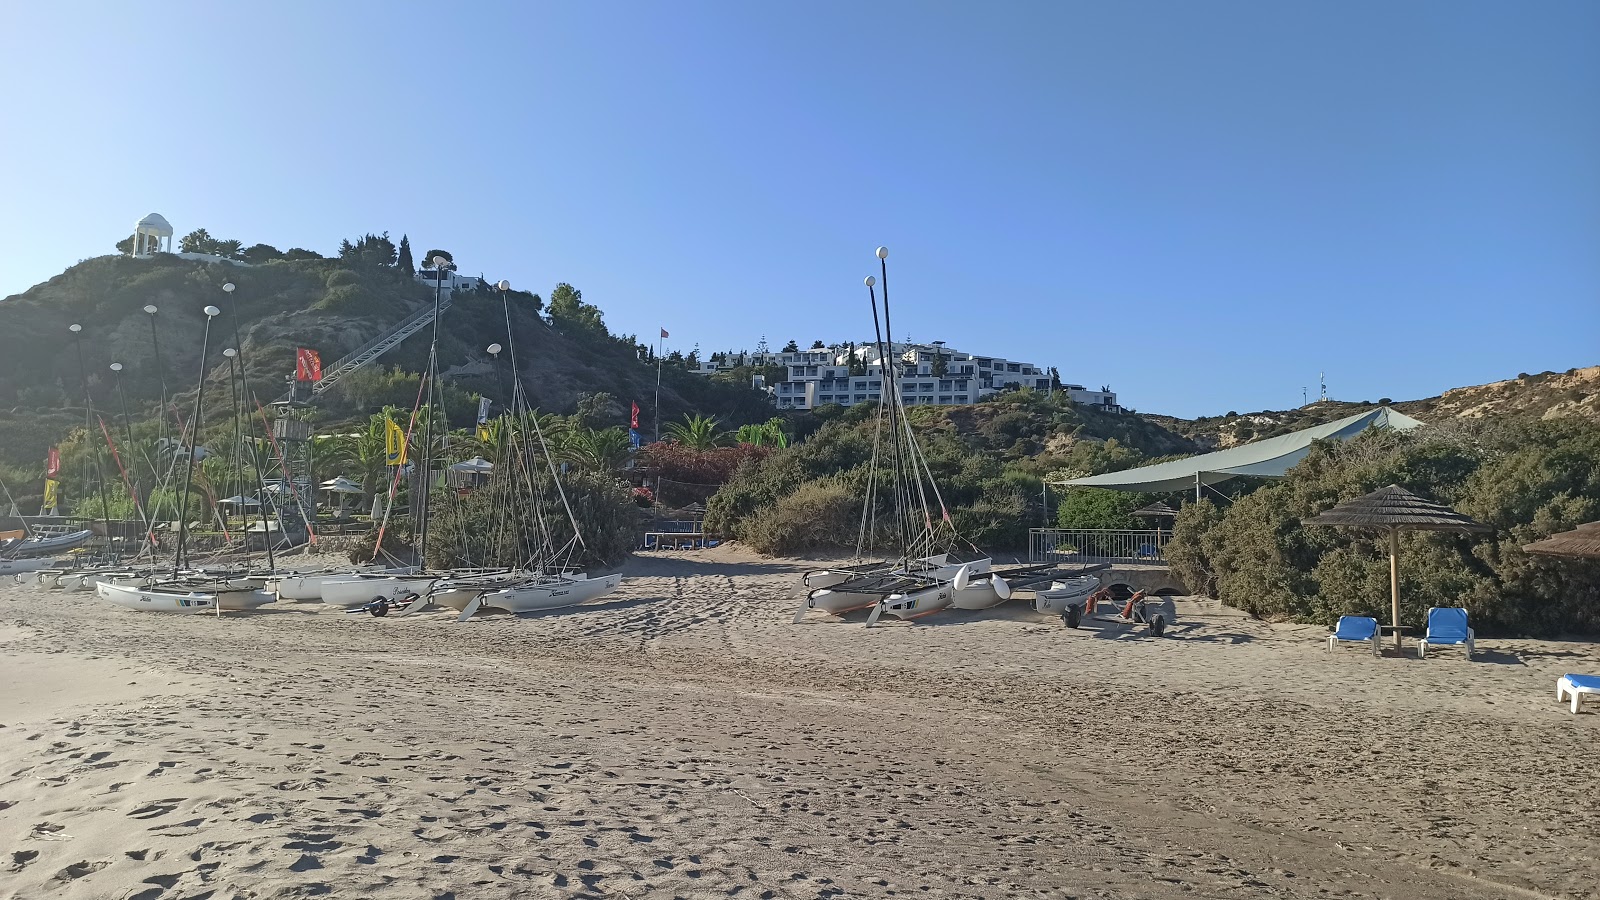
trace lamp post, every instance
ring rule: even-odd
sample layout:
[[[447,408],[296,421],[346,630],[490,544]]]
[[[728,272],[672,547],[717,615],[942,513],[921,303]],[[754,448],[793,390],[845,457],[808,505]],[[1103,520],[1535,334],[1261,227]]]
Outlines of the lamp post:
[[[143,311],[150,317],[155,369],[158,375],[161,389],[161,407],[158,414],[158,421],[160,425],[159,437],[165,437],[166,417],[166,409],[168,401],[167,386],[164,367],[162,363],[159,342],[157,322],[158,307],[153,304],[148,304],[143,307]]]
[[[187,564],[186,552],[188,529],[188,503],[191,495],[194,470],[196,466],[201,412],[205,385],[206,361],[212,319],[221,313],[217,307],[208,305],[203,310],[206,317],[200,359],[198,385],[193,415],[190,424],[189,458],[179,510],[179,537],[174,560],[174,576]]]
[[[236,467],[241,464],[240,459],[241,437],[238,386],[235,367],[235,359],[239,352],[231,346],[222,351],[223,355],[228,361],[230,390],[232,401],[234,436],[233,461]],[[230,478],[234,483],[229,486],[235,489],[238,485],[238,478]]]
[[[109,527],[109,508],[108,499],[105,489],[103,468],[98,450],[93,440],[93,410],[81,340],[82,328],[80,324],[75,323],[68,327],[73,335],[80,374],[86,417],[85,450],[92,455],[93,466],[99,476],[97,485],[102,505],[102,518],[107,524],[107,539],[110,540]],[[88,475],[88,466],[86,461],[86,478]]]

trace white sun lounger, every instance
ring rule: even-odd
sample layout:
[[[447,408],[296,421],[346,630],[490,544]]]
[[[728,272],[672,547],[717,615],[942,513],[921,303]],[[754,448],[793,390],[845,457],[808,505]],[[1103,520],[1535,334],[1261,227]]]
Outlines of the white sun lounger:
[[[1576,715],[1580,710],[1584,694],[1600,694],[1600,676],[1572,674],[1566,674],[1559,679],[1557,685],[1557,702],[1564,702],[1570,694],[1571,712]]]

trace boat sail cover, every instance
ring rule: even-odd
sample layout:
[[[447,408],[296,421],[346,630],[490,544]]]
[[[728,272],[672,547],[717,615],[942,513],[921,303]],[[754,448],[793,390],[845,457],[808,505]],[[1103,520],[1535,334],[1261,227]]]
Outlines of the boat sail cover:
[[[1241,476],[1279,478],[1307,456],[1313,443],[1320,440],[1347,440],[1371,428],[1407,431],[1425,424],[1385,406],[1314,427],[1220,451],[1131,469],[1059,482],[1067,486],[1100,488],[1123,491],[1160,493],[1186,490],[1201,485],[1213,485]]]

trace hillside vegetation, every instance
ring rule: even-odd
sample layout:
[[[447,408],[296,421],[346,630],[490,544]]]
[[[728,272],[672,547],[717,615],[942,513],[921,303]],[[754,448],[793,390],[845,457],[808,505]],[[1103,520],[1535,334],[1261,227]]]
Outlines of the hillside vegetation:
[[[1020,552],[1026,549],[1028,529],[1056,521],[1058,499],[1042,491],[1042,479],[1096,474],[1146,462],[1153,456],[1195,451],[1193,443],[1142,418],[1109,414],[1074,405],[1061,394],[1053,396],[1025,390],[995,396],[969,407],[910,407],[907,412],[956,529],[965,539],[990,550]],[[706,528],[746,542],[766,553],[793,553],[813,549],[844,549],[856,546],[877,426],[876,405],[862,404],[847,410],[836,407],[819,410],[822,427],[803,441],[747,462],[708,502]]]
[[[1455,508],[1496,529],[1490,536],[1426,532],[1401,533],[1402,622],[1419,625],[1430,606],[1465,606],[1480,634],[1600,633],[1600,561],[1551,559],[1523,553],[1522,545],[1600,518],[1600,425],[1583,419],[1504,421],[1473,419],[1401,433],[1371,431],[1349,442],[1321,444],[1282,480],[1264,483],[1219,506],[1207,500],[1182,507],[1168,552],[1175,573],[1194,589],[1266,618],[1332,624],[1340,614],[1370,615],[1389,622],[1389,568],[1386,536],[1359,529],[1302,526],[1300,519],[1392,483]]]
[[[1384,404],[1429,424],[1444,424],[1457,419],[1493,419],[1522,421],[1568,419],[1600,422],[1600,365],[1531,375],[1524,373],[1513,379],[1448,390],[1439,396],[1417,400],[1319,401],[1296,409],[1204,416],[1191,420],[1146,413],[1142,417],[1182,435],[1207,449],[1222,449],[1284,434],[1343,418]]]
[[[68,325],[83,324],[82,353],[94,402],[104,412],[121,407],[108,364],[123,362],[123,384],[134,418],[153,417],[164,384],[186,418],[198,372],[206,304],[223,309],[211,332],[207,423],[218,423],[231,406],[221,348],[234,345],[235,313],[253,397],[267,404],[284,393],[296,346],[317,349],[327,366],[432,301],[433,291],[397,266],[363,254],[358,243],[346,258],[326,259],[301,251],[246,267],[189,260],[166,254],[144,259],[109,256],[84,261],[45,283],[0,301],[0,461],[37,468],[46,448],[82,419],[79,361]],[[523,291],[509,297],[522,377],[534,404],[549,411],[573,412],[583,397],[604,395],[598,412],[606,425],[625,424],[630,399],[649,407],[658,370],[632,336],[610,334],[599,310],[569,285],[558,285],[548,299]],[[440,324],[440,366],[461,369],[453,383],[452,424],[466,425],[477,393],[504,400],[508,375],[503,355],[498,372],[484,348],[505,341],[505,321],[499,292],[460,293]],[[425,366],[430,331],[425,329],[317,400],[319,428],[359,419],[386,402],[410,408],[416,396],[415,374]],[[675,359],[662,367],[661,407],[664,421],[698,410],[714,410],[731,425],[763,421],[772,413],[764,397],[745,385],[693,375]],[[146,304],[157,305],[158,337],[153,337]],[[226,281],[238,287],[230,296],[221,289]]]

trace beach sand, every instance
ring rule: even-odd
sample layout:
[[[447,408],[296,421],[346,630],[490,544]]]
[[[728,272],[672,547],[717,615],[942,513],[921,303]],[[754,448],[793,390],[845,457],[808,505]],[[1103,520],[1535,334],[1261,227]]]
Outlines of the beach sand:
[[[1600,650],[1588,643],[1481,640],[1479,659],[1372,657],[1353,647],[1328,655],[1322,628],[1266,625],[1210,603],[1184,602],[1168,638],[1061,628],[1020,605],[863,629],[863,615],[790,624],[800,564],[724,549],[636,556],[618,595],[583,608],[524,618],[486,616],[461,625],[446,611],[399,619],[346,615],[320,604],[279,603],[256,612],[176,618],[112,608],[91,595],[4,584],[0,605],[0,898],[152,900],[251,898],[775,897],[1406,898],[1599,897],[1600,705],[1576,717],[1554,701],[1554,680],[1565,671],[1600,672]]]

